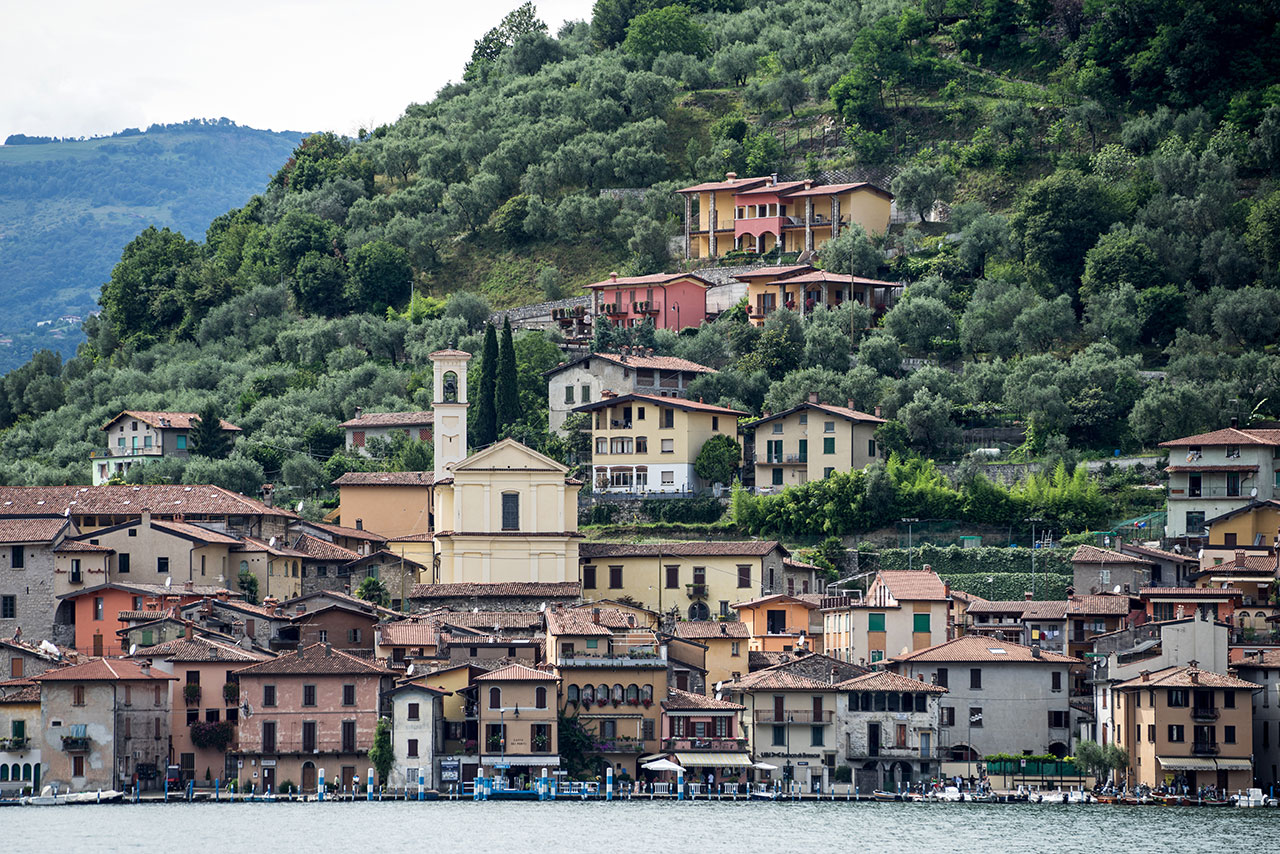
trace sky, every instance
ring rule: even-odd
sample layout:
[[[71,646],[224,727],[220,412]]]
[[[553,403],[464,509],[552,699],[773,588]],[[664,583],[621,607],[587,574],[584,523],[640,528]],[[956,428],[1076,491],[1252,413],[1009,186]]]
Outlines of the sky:
[[[521,0],[408,0],[203,0],[125,0],[115,3],[98,0],[37,0],[10,4],[0,28],[0,55],[5,58],[4,84],[0,88],[0,141],[12,133],[52,136],[90,136],[194,118],[228,118],[242,125],[274,130],[354,132],[396,120],[408,104],[427,102],[446,82],[459,80],[475,41]],[[589,20],[593,0],[534,0],[553,35],[565,20]]]

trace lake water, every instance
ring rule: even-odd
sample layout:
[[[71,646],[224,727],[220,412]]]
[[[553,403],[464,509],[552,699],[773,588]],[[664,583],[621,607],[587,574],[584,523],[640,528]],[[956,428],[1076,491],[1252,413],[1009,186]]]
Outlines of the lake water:
[[[861,803],[639,802],[521,803],[517,802],[154,804],[0,809],[5,852],[72,854],[103,852],[319,852],[447,851],[516,853],[605,852],[609,854],[779,851],[784,852],[966,852],[1090,852],[1125,850],[1140,852],[1206,852],[1224,850],[1267,850],[1280,827],[1280,809],[1182,808],[1105,806]]]

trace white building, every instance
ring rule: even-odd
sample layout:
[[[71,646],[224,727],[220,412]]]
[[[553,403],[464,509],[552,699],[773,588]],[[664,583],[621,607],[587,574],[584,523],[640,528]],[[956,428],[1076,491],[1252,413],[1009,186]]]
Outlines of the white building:
[[[392,440],[398,433],[413,441],[431,441],[434,418],[431,411],[365,413],[357,406],[354,418],[339,424],[345,432],[345,447],[347,452],[368,456],[367,443],[370,439]]]
[[[107,483],[112,476],[126,474],[132,466],[168,457],[187,458],[190,450],[188,444],[194,421],[199,422],[198,413],[126,410],[116,416],[100,428],[107,436],[107,449],[92,452],[92,482],[95,486]],[[241,428],[220,418],[221,429],[234,437],[241,433]]]
[[[392,711],[392,736],[394,763],[388,779],[389,786],[393,789],[407,788],[412,792],[416,791],[420,774],[426,789],[436,789],[438,778],[436,759],[443,747],[443,698],[448,692],[425,685],[421,678],[404,682],[390,692]]]
[[[1172,538],[1202,538],[1205,532],[1205,522],[1246,506],[1255,501],[1265,501],[1276,496],[1275,461],[1280,458],[1280,429],[1238,429],[1234,423],[1228,428],[1164,442],[1161,447],[1169,449],[1168,486],[1166,536]]]
[[[576,407],[600,400],[606,391],[618,396],[637,393],[659,397],[684,397],[689,384],[701,375],[715,373],[714,369],[687,360],[665,356],[594,353],[560,365],[545,373],[548,383],[548,430],[560,432],[566,419]]]

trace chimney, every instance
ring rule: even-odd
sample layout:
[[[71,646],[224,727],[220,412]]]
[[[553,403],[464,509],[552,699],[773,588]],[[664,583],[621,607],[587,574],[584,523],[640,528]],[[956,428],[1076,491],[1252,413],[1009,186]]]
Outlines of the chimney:
[[[263,503],[269,507],[273,506],[273,499],[274,485],[270,483],[261,484],[260,491]]]
[[[1024,601],[1032,601],[1034,595],[1029,590],[1024,593]]]
[[[358,419],[362,417],[363,412],[363,408],[360,406],[356,406],[354,413],[354,418]]]
[[[1148,682],[1150,678],[1150,671],[1145,669],[1140,672],[1140,677],[1142,682]]]
[[[855,408],[853,399],[849,398],[847,401],[847,408],[851,410]]]
[[[306,612],[306,607],[305,603],[297,603],[295,606],[295,615],[299,615]]]
[[[184,582],[184,590],[189,592],[193,591],[194,587],[194,582],[191,580],[187,580],[189,581]]]
[[[324,647],[324,653],[325,657],[331,656],[332,648],[331,644],[329,642],[325,642]]]
[[[770,185],[777,185],[779,182],[779,177],[777,172],[773,172],[770,177]]]
[[[262,601],[262,606],[269,610],[273,609],[279,604],[279,600],[272,596],[266,596]]]
[[[819,402],[818,397],[818,393],[811,390],[808,394],[808,402],[813,404],[817,404]]]
[[[609,278],[611,282],[616,282],[618,278],[618,273],[615,271],[609,273]]]
[[[725,173],[725,177],[726,181],[733,181],[737,179],[737,173],[731,171]]]
[[[1238,427],[1238,416],[1231,416],[1230,421],[1230,426],[1233,430]]]
[[[1246,555],[1244,550],[1238,548],[1235,552],[1234,561],[1236,565],[1237,569],[1243,569],[1245,565],[1245,559]]]
[[[932,572],[932,565],[927,563],[922,566],[923,571],[928,572]]]
[[[873,412],[874,416],[878,418],[881,417],[881,406],[875,405]]]
[[[141,527],[144,529],[149,529],[151,525],[152,513],[150,507],[144,507],[141,512]]]
[[[1037,659],[1041,657],[1041,649],[1039,645],[1033,645],[1031,648],[1032,657]]]
[[[139,662],[139,669],[144,675],[149,676],[151,667],[151,659],[147,659]]]
[[[1199,671],[1195,669],[1189,669],[1188,674],[1190,681],[1194,684],[1199,684]]]
[[[601,624],[600,623],[600,609],[596,607],[592,609],[592,622],[597,625]]]
[[[193,637],[193,629],[191,621],[187,621],[185,627],[184,631],[184,635],[187,640],[191,640]]]

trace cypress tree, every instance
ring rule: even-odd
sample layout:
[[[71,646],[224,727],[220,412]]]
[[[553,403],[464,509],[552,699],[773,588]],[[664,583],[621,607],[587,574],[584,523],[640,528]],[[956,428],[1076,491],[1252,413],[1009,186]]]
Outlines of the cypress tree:
[[[508,318],[504,320],[504,325],[499,350],[495,400],[498,433],[519,421],[520,415],[517,367],[511,326]]]
[[[222,429],[219,409],[211,402],[203,406],[195,419],[193,419],[189,437],[190,454],[216,459],[225,458],[231,449],[232,437]]]
[[[499,362],[498,344],[496,332],[492,324],[486,323],[483,348],[477,387],[478,391],[475,403],[476,421],[475,419],[473,447],[483,447],[491,444],[497,440],[497,417],[495,395]]]

